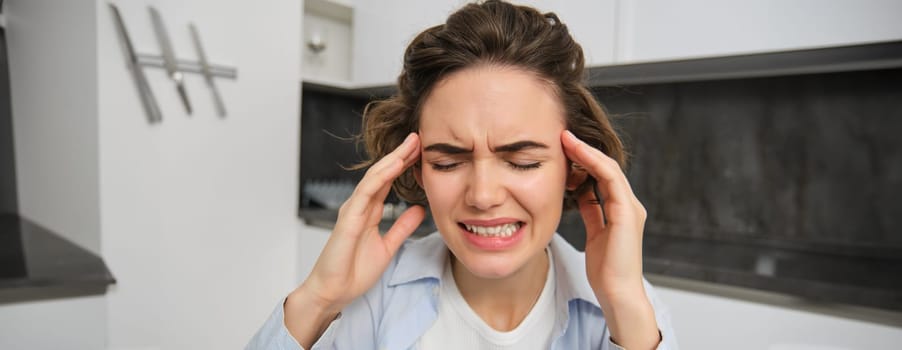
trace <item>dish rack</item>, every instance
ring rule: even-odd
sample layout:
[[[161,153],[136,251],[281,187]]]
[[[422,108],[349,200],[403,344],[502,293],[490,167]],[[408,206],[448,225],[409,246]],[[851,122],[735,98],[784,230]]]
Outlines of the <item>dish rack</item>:
[[[306,207],[315,206],[322,207],[327,209],[338,210],[343,203],[350,197],[356,187],[356,183],[348,180],[340,180],[328,179],[326,180],[307,180],[303,186],[302,199]]]

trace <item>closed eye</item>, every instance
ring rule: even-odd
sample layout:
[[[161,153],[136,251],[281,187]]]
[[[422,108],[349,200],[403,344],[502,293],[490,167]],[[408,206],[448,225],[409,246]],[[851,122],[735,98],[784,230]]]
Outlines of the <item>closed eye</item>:
[[[455,168],[461,164],[460,162],[455,162],[453,163],[430,163],[431,166],[434,170],[439,171],[449,171]]]
[[[528,170],[535,169],[539,168],[542,164],[542,162],[522,163],[515,162],[511,162],[509,161],[508,163],[513,169],[523,171]]]

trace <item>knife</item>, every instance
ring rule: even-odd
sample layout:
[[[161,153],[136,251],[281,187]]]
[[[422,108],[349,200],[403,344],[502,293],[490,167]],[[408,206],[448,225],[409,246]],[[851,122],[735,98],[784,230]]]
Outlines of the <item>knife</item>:
[[[153,6],[148,6],[150,12],[155,33],[161,48],[164,64],[164,68],[169,76],[176,84],[177,91],[188,114],[192,114],[192,109],[184,86],[182,74],[178,71],[177,62],[173,49],[159,12]]]
[[[132,44],[120,13],[117,7],[113,4],[108,4],[112,13],[120,42],[127,57],[127,66],[132,75],[138,90],[141,101],[147,115],[148,120],[151,124],[163,121],[161,113],[143,70],[140,66],[138,56]]]
[[[189,25],[194,45],[198,55],[200,63],[201,73],[204,77],[206,83],[212,92],[216,109],[219,116],[223,118],[226,114],[225,107],[220,95],[214,83],[210,65],[201,44],[197,29],[193,23],[189,24]]]

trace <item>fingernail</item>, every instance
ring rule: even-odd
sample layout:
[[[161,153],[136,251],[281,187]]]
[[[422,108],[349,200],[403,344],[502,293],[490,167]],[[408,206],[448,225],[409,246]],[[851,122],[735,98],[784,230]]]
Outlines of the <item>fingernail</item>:
[[[410,141],[413,137],[414,133],[409,133],[408,135],[403,142],[405,144],[409,142],[410,142]]]

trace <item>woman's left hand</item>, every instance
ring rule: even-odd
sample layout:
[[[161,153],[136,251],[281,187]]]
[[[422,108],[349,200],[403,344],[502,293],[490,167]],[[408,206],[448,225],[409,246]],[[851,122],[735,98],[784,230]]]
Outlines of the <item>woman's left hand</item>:
[[[617,162],[597,149],[581,141],[570,132],[565,130],[560,137],[566,156],[576,165],[568,179],[568,189],[573,190],[591,177],[596,181],[602,206],[591,189],[578,198],[579,209],[586,228],[586,243],[585,250],[587,278],[603,310],[614,339],[621,346],[631,349],[653,348],[659,338],[653,310],[645,292],[642,273],[642,238],[647,212],[633,193],[625,175]]]

